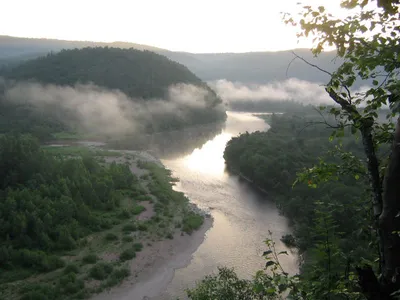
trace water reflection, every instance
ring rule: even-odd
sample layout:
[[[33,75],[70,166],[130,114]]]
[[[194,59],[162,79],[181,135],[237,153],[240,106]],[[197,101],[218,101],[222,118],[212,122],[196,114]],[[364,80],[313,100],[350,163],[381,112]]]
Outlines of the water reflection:
[[[223,154],[227,142],[234,136],[240,133],[268,129],[268,125],[262,120],[249,113],[241,113],[227,112],[228,118],[224,129],[188,155],[175,159],[163,159],[163,163],[167,166],[180,181],[176,188],[186,194],[195,203],[201,207],[210,210],[214,219],[214,226],[208,231],[205,241],[194,254],[190,265],[185,268],[176,271],[174,278],[165,294],[160,299],[174,299],[178,297],[185,300],[185,295],[183,291],[208,274],[215,272],[218,266],[234,267],[240,276],[249,278],[264,265],[262,254],[265,249],[263,242],[267,236],[268,229],[272,231],[278,252],[287,248],[280,242],[280,237],[289,231],[287,220],[280,215],[273,202],[246,182],[226,172]],[[291,253],[280,262],[288,272],[297,272],[297,263],[295,253]]]

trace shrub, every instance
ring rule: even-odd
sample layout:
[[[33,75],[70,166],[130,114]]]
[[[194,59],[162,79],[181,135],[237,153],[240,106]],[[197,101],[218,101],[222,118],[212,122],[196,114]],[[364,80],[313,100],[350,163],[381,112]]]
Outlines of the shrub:
[[[293,235],[289,234],[288,234],[281,236],[281,241],[288,247],[296,247],[296,241]]]
[[[173,238],[173,237],[172,233],[168,233],[166,236],[167,238],[172,240]]]
[[[129,219],[131,215],[129,211],[125,209],[124,209],[118,214],[118,218],[121,219]]]
[[[98,259],[97,255],[93,254],[89,254],[87,255],[86,255],[82,258],[82,262],[85,264],[92,264],[96,263]]]
[[[137,256],[136,255],[136,254],[134,249],[130,248],[131,249],[127,249],[122,252],[119,257],[120,260],[123,261],[129,260]]]
[[[143,248],[143,244],[141,243],[135,243],[133,244],[133,248],[136,252],[140,252]]]
[[[33,284],[27,283],[22,287],[21,291],[22,295],[21,300],[39,300],[56,299],[56,292],[54,287],[48,284]]]
[[[148,228],[146,224],[145,223],[141,223],[138,225],[138,229],[141,231],[147,231]]]
[[[122,239],[123,242],[132,242],[133,241],[133,237],[129,236],[124,236]]]
[[[188,212],[190,213],[186,214],[183,220],[183,226],[182,230],[187,233],[190,234],[195,230],[196,230],[201,227],[201,226],[204,222],[204,217],[193,212]]]
[[[116,234],[112,233],[107,233],[105,236],[105,240],[109,241],[113,241],[118,240],[118,236]]]
[[[135,205],[137,206],[133,207],[131,211],[133,215],[138,215],[144,211],[146,210],[143,206],[139,205]]]
[[[89,272],[90,277],[91,277],[97,280],[104,280],[113,270],[113,266],[107,263],[98,263],[92,267]]]
[[[128,224],[126,225],[121,229],[125,232],[129,232],[136,231],[136,226],[133,224]]]
[[[125,268],[120,268],[122,269],[117,269],[112,272],[109,277],[105,285],[107,287],[111,287],[116,285],[122,281],[122,280],[130,275],[130,273],[129,269]]]
[[[79,267],[74,264],[70,264],[65,267],[63,272],[64,274],[75,273],[75,274],[79,273]]]
[[[84,288],[84,282],[76,277],[76,274],[72,273],[70,273],[63,276],[59,279],[58,288],[62,294],[74,294],[78,292]]]

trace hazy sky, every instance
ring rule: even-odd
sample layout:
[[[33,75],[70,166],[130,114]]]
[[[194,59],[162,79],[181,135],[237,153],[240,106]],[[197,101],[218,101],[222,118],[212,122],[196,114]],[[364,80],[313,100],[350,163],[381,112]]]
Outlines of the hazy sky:
[[[195,52],[233,52],[279,50],[301,47],[310,47],[310,42],[304,41],[298,44],[296,36],[296,29],[284,24],[281,18],[280,12],[298,11],[297,0],[136,0],[115,0],[111,1],[97,0],[5,0],[1,2],[0,35],[8,35],[26,37],[41,37],[73,40],[110,41],[126,41],[150,45],[168,49]],[[335,6],[333,11],[337,11],[339,0],[301,0],[303,4]]]

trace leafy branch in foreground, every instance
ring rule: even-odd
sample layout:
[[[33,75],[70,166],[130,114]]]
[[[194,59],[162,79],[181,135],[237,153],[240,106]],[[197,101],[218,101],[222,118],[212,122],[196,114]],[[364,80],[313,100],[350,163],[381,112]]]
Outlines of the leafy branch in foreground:
[[[369,178],[374,219],[373,225],[377,233],[379,247],[378,264],[361,266],[357,268],[360,286],[367,299],[393,299],[396,291],[400,290],[400,236],[394,233],[400,231],[400,218],[397,217],[400,210],[400,184],[400,147],[400,119],[397,120],[393,138],[392,118],[398,116],[400,101],[400,83],[399,79],[400,61],[399,51],[400,25],[398,21],[399,1],[381,0],[376,2],[365,0],[347,0],[340,3],[347,11],[347,17],[337,17],[326,11],[324,7],[304,6],[299,19],[286,14],[285,21],[300,28],[299,37],[313,36],[315,41],[314,54],[317,55],[328,46],[335,46],[338,56],[344,60],[341,66],[333,73],[325,89],[329,96],[338,107],[332,110],[333,114],[345,122],[350,123],[361,135]],[[393,143],[389,156],[380,161],[377,152],[380,146],[389,143],[392,139]],[[354,93],[351,88],[357,80],[368,80],[369,86],[365,92]],[[378,121],[378,110],[387,105],[391,110],[386,122]]]

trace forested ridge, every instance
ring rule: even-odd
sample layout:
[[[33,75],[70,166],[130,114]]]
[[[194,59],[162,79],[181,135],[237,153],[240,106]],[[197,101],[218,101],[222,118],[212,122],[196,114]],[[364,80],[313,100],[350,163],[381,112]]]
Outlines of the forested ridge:
[[[189,83],[208,87],[199,78],[184,66],[156,53],[146,50],[126,49],[103,47],[92,48],[88,47],[80,49],[62,50],[56,53],[49,53],[48,55],[27,61],[5,72],[4,77],[16,80],[29,80],[33,79],[43,83],[49,83],[59,85],[73,85],[77,83],[92,83],[110,89],[118,89],[133,98],[161,98],[165,97],[168,87],[173,84],[182,83]],[[217,99],[214,92],[215,100]]]
[[[48,102],[45,107],[31,99],[32,95],[27,91],[25,96],[17,101],[7,99],[7,90],[12,88],[19,89],[18,84],[27,82],[44,84],[43,89],[47,89],[49,84],[59,87],[74,87],[78,85],[92,85],[98,96],[104,93],[110,98],[119,96],[116,91],[123,92],[136,107],[131,108],[133,114],[140,112],[140,116],[132,117],[133,121],[140,123],[140,131],[149,133],[181,128],[187,126],[210,123],[225,120],[226,116],[223,110],[220,106],[222,101],[210,87],[184,66],[168,59],[164,56],[146,50],[126,49],[102,47],[64,50],[21,63],[17,66],[3,70],[2,75],[6,81],[1,82],[0,99],[0,132],[12,131],[29,132],[42,140],[51,139],[54,133],[65,131],[89,134],[79,124],[76,120],[76,112],[72,113],[63,108],[61,103],[57,106],[50,106]],[[48,93],[48,97],[55,103],[60,96]],[[170,96],[170,87],[178,86],[174,95]],[[168,102],[175,101],[174,97],[180,97],[179,101],[174,102],[168,111]],[[83,91],[90,97],[90,87]],[[70,111],[76,109],[70,105],[66,105]],[[115,102],[115,106],[128,105]],[[155,113],[163,110],[163,114]],[[63,97],[75,97],[71,95]]]

